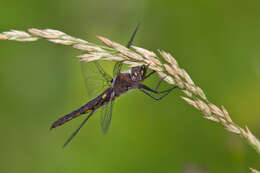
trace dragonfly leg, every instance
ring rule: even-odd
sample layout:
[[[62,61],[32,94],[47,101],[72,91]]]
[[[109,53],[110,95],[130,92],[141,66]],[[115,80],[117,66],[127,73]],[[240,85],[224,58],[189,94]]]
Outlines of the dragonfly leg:
[[[176,87],[172,88],[171,88],[166,91],[168,92],[165,92],[162,96],[158,97],[153,95],[147,91],[141,88],[139,90],[152,98],[156,100],[161,100],[162,99],[170,93],[173,89],[178,88]]]
[[[161,98],[155,96],[145,90],[140,88],[139,90],[152,98],[156,100],[160,100]]]
[[[77,136],[76,135],[82,127],[92,115],[95,111],[93,110],[84,120],[80,125],[71,135],[68,139],[63,146],[63,148],[67,146],[67,145],[73,138],[73,137]]]
[[[153,70],[153,71],[149,73],[149,74],[144,77],[144,79],[146,79],[155,73],[156,71]]]
[[[155,91],[158,91],[158,89],[164,79],[165,78],[161,78],[157,84],[155,88]]]
[[[161,78],[157,84],[154,90],[157,91],[158,91],[158,89],[164,79],[165,78]],[[145,78],[145,79],[149,77],[157,71],[155,71],[154,70],[148,74]]]
[[[155,88],[155,91],[157,91],[157,90],[161,84],[164,79],[165,78],[161,78],[157,84]],[[153,70],[153,71],[149,73],[149,74],[144,77],[144,79],[146,79],[155,73],[156,71]]]
[[[178,88],[178,86],[175,86],[169,89],[161,91],[154,90],[145,85],[141,84],[139,86],[139,90],[141,91],[152,98],[156,100],[159,100],[163,98],[169,94],[173,89]],[[159,97],[155,96],[148,92],[149,91],[156,94],[163,94],[163,95]],[[157,87],[158,89],[158,85],[157,83]],[[160,80],[159,82],[161,82]]]
[[[153,93],[156,93],[157,92],[159,87],[164,79],[165,78],[161,78],[157,84],[156,85],[156,86],[154,90],[155,92]],[[150,72],[145,78],[145,79],[149,77],[150,76],[156,72],[154,71]],[[145,87],[147,87],[146,85]],[[151,92],[153,92],[152,90]],[[148,90],[149,90],[149,89],[148,88]]]

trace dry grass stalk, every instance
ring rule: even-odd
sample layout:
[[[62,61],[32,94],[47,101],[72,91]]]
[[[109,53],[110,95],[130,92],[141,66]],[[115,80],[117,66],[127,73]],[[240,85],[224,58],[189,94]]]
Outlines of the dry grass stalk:
[[[258,170],[252,168],[248,168],[250,169],[252,173],[260,173]]]
[[[260,154],[260,142],[251,132],[247,127],[245,129],[233,122],[226,109],[222,106],[220,108],[208,101],[208,100],[202,89],[195,84],[189,75],[184,69],[180,68],[175,58],[169,53],[162,50],[158,50],[159,54],[162,59],[160,59],[158,55],[153,52],[140,47],[132,46],[133,50],[127,48],[106,38],[99,36],[97,37],[107,46],[100,46],[68,35],[60,31],[49,29],[42,30],[36,29],[29,29],[28,32],[13,30],[6,32],[0,33],[0,40],[13,40],[22,42],[35,41],[41,38],[47,39],[48,41],[59,44],[72,46],[72,47],[86,52],[78,57],[85,62],[105,60],[108,61],[121,61],[131,67],[142,65],[149,65],[149,68],[156,71],[160,77],[164,79],[168,83],[172,85],[177,85],[187,97],[181,96],[181,98],[186,102],[202,112],[204,118],[221,124],[226,130],[239,135],[244,139]],[[251,169],[252,173],[255,170]]]

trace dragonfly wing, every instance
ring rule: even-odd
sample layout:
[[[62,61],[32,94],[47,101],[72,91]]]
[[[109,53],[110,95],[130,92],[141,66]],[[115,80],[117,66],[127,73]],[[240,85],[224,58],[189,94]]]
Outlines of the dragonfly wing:
[[[113,78],[107,73],[105,72],[101,65],[97,62],[93,62],[98,70],[99,72],[105,80],[105,82],[109,85],[111,82]]]
[[[111,83],[112,79],[112,77],[105,72],[101,65],[97,62],[91,62],[85,63],[87,62],[81,62],[81,67],[86,89],[89,99],[93,99],[95,97],[103,91],[105,87],[109,87]]]
[[[119,61],[115,63],[113,71],[113,76],[115,76],[120,72],[123,65],[123,63]]]
[[[107,133],[111,123],[112,114],[113,104],[113,100],[112,100],[114,96],[114,92],[113,92],[110,97],[110,99],[108,103],[101,108],[101,119],[100,123],[101,123],[102,132],[105,134]]]
[[[84,120],[80,125],[71,135],[67,140],[63,146],[63,148],[67,146],[69,144],[67,143],[71,143],[70,142],[77,134],[83,126],[92,115],[94,112],[93,110]]]

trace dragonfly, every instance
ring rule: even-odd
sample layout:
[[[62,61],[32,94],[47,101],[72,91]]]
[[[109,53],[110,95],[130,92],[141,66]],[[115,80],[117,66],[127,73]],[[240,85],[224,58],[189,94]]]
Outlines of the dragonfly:
[[[179,87],[175,86],[168,89],[162,91],[158,91],[158,89],[163,80],[163,78],[159,81],[154,89],[147,86],[142,83],[143,81],[155,73],[155,71],[151,71],[150,73],[147,73],[149,65],[145,65],[134,67],[128,70],[121,72],[123,64],[122,62],[116,62],[114,66],[113,73],[114,78],[111,77],[103,68],[99,63],[94,61],[95,62],[90,62],[82,64],[82,69],[88,95],[92,99],[84,105],[78,109],[60,118],[52,124],[50,129],[52,129],[62,125],[83,114],[87,114],[87,116],[80,125],[71,135],[67,140],[63,146],[64,148],[72,140],[88,120],[98,109],[101,109],[101,125],[102,131],[105,135],[107,133],[111,123],[112,114],[113,106],[114,101],[123,94],[131,90],[137,89],[139,90],[153,99],[158,100],[162,99],[170,93],[174,89]],[[127,48],[130,48],[139,27],[139,23],[133,33],[127,45]],[[107,87],[102,93],[98,93],[101,89]]]

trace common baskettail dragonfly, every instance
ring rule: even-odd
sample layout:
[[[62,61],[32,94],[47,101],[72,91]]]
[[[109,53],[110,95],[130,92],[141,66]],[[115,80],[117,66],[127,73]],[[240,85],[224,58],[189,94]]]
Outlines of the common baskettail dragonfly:
[[[129,91],[134,89],[138,89],[142,92],[154,99],[159,100],[163,98],[170,93],[174,89],[179,87],[173,86],[172,88],[161,91],[157,91],[163,79],[160,80],[154,89],[153,89],[141,83],[156,72],[152,71],[147,74],[148,66],[150,65],[145,65],[134,67],[129,70],[121,72],[122,62],[116,62],[113,71],[114,79],[109,74],[105,72],[101,65],[95,61],[82,64],[82,69],[87,91],[90,98],[95,97],[78,109],[60,118],[52,124],[51,129],[55,128],[62,125],[67,122],[83,114],[89,114],[80,125],[71,135],[68,139],[63,146],[64,147],[68,144],[97,109],[101,108],[101,127],[104,134],[107,132],[111,123],[113,104],[114,100],[123,94]],[[138,29],[139,25],[135,29],[130,40],[127,45],[127,48],[130,48],[135,36]],[[108,86],[102,93],[98,93],[100,85],[102,89],[104,86]],[[156,96],[150,93],[158,94],[160,96]]]

